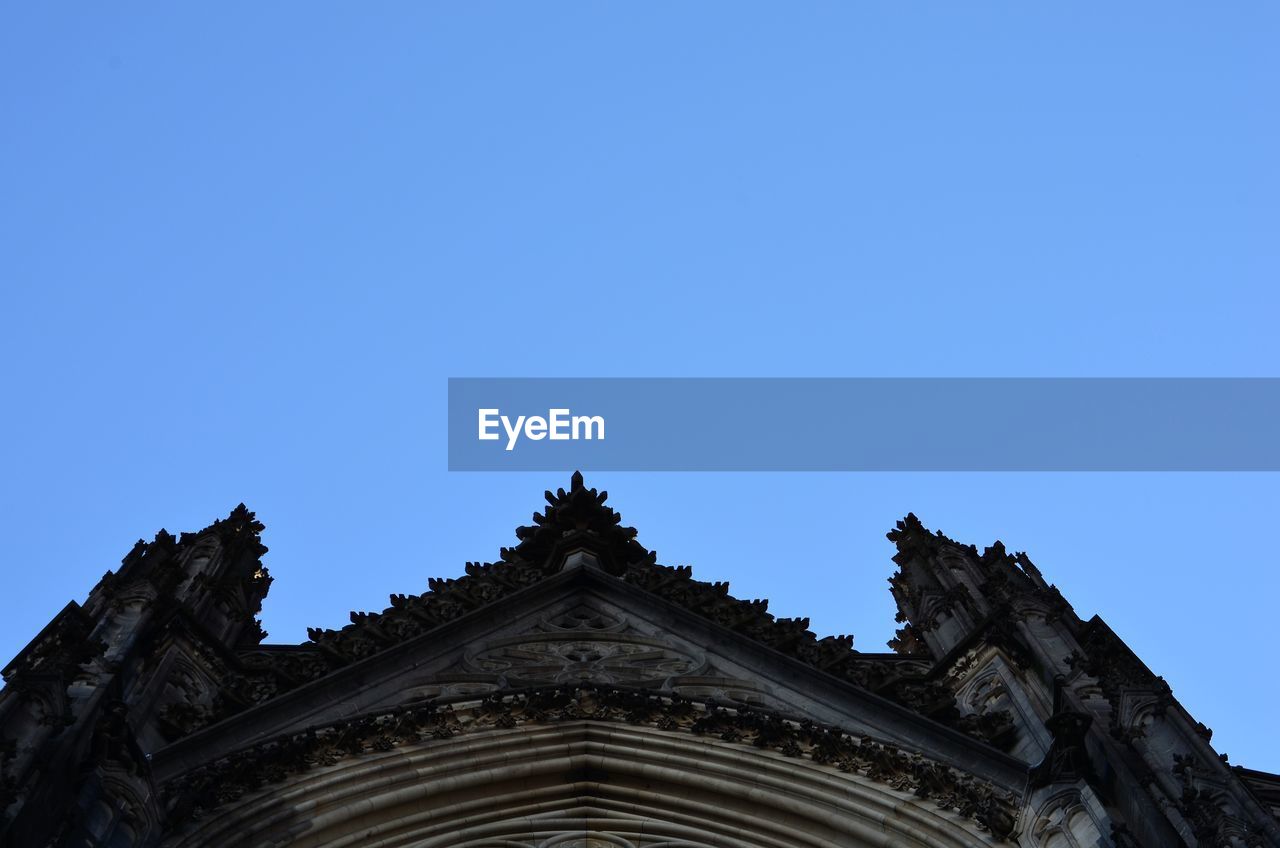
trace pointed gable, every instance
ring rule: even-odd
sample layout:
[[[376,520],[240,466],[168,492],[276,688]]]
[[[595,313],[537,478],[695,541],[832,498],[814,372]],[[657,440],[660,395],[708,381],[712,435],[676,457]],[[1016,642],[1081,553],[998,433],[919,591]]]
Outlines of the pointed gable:
[[[500,549],[497,562],[467,563],[462,577],[429,580],[427,593],[391,596],[391,605],[380,612],[352,612],[350,624],[338,630],[309,629],[310,642],[300,646],[263,646],[241,652],[245,672],[220,717],[251,707],[433,631],[445,624],[494,606],[503,599],[549,579],[577,563],[588,561],[599,571],[754,642],[943,723],[1003,747],[1011,744],[1011,721],[994,714],[979,722],[958,712],[953,692],[930,674],[932,666],[927,655],[862,653],[854,649],[852,635],[817,637],[809,628],[808,618],[774,618],[765,599],[740,600],[729,593],[729,583],[696,580],[690,567],[658,564],[656,554],[639,543],[636,529],[623,524],[621,514],[607,504],[608,493],[586,486],[581,472],[573,473],[569,488],[545,492],[546,507],[534,514],[531,525],[516,528],[517,545]]]

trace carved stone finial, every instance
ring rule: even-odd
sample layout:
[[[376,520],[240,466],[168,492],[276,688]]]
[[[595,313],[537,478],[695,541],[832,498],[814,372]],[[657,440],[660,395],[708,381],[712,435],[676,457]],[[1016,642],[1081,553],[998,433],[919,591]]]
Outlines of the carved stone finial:
[[[502,548],[500,554],[504,562],[529,565],[552,570],[559,564],[559,558],[571,548],[588,548],[597,555],[606,571],[620,576],[630,564],[656,561],[656,555],[646,549],[636,541],[637,530],[621,525],[621,515],[606,504],[609,493],[586,487],[581,472],[576,471],[572,476],[569,491],[562,488],[544,493],[547,505],[542,512],[532,515],[533,525],[518,527],[516,533],[519,543],[515,548]]]

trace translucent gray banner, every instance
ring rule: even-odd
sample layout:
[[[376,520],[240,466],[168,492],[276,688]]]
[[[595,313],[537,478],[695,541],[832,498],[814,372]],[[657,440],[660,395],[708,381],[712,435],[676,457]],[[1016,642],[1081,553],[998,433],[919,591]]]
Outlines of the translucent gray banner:
[[[1280,379],[1270,378],[840,378],[455,378],[449,380],[449,469],[475,470],[786,471],[1280,471],[1275,427],[1280,411]]]

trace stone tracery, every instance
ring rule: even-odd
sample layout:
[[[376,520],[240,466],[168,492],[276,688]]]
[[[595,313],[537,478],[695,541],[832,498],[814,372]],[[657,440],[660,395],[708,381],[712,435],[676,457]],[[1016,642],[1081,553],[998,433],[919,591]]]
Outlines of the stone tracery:
[[[492,645],[466,659],[467,666],[477,671],[499,674],[512,686],[544,684],[562,684],[587,681],[605,684],[639,685],[646,682],[661,685],[670,678],[696,672],[706,662],[649,640],[624,640],[620,638],[573,639],[516,637],[503,644]]]

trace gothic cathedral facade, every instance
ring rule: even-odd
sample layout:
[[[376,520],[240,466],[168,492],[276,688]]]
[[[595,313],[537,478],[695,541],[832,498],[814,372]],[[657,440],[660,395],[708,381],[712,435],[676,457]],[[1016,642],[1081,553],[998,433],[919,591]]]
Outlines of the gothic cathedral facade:
[[[697,581],[687,567],[661,566],[600,493],[575,474],[494,563],[468,564],[462,577],[432,580],[423,595],[396,595],[381,613],[356,613],[342,630],[312,630],[304,645],[265,644],[256,616],[272,580],[262,562],[261,524],[242,506],[203,531],[142,542],[79,603],[69,603],[5,669],[0,701],[0,845],[53,846],[374,846],[384,848],[802,848],[942,846],[1280,848],[1280,777],[1231,765],[1212,748],[1209,733],[1098,616],[1082,620],[1025,555],[958,544],[908,516],[888,534],[897,547],[891,587],[902,626],[887,653],[860,653],[847,636],[816,638],[805,619],[775,619],[764,601],[735,599],[726,584]]]

